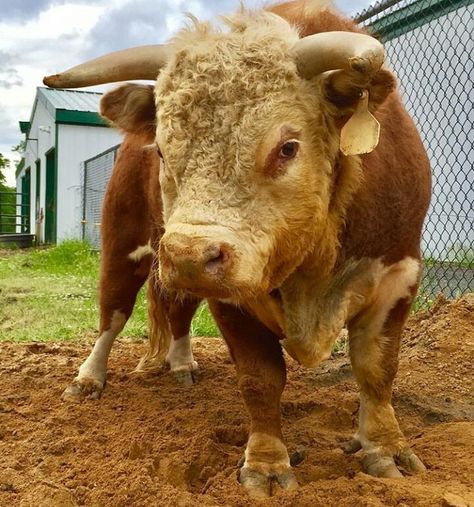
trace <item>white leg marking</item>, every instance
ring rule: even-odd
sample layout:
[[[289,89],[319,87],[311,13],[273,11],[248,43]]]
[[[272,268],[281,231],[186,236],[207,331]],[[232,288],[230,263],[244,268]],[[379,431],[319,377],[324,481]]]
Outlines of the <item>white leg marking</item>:
[[[418,260],[410,257],[406,257],[400,261],[391,265],[383,267],[379,276],[379,282],[372,303],[371,307],[367,312],[367,317],[364,319],[370,323],[364,333],[368,335],[375,335],[381,331],[388,315],[398,302],[400,300],[410,296],[410,288],[416,284],[419,276],[420,268],[420,264]]]
[[[135,250],[128,254],[128,258],[133,261],[138,263],[141,259],[147,255],[153,255],[157,252],[153,249],[151,245],[151,241],[149,240],[147,244],[145,245],[138,246]]]
[[[122,330],[127,320],[124,314],[119,311],[114,311],[111,321],[110,328],[104,331],[97,340],[94,345],[93,349],[88,357],[80,367],[76,381],[80,382],[86,379],[96,381],[104,385],[106,377],[108,357],[114,341],[116,337]]]
[[[188,334],[176,339],[171,339],[170,346],[166,359],[170,366],[171,372],[182,371],[194,371],[198,369],[198,365],[193,356],[190,336]]]

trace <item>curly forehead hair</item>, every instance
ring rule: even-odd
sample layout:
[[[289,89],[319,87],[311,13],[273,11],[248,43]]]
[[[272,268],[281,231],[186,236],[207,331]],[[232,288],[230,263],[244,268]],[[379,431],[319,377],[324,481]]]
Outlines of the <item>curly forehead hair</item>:
[[[157,107],[166,109],[171,100],[177,107],[189,107],[200,103],[230,105],[263,99],[275,90],[287,89],[296,83],[298,79],[295,65],[291,57],[292,47],[299,38],[297,29],[275,14],[263,11],[253,12],[243,10],[238,14],[224,18],[224,27],[218,27],[192,18],[189,26],[182,30],[171,41],[174,51],[173,59],[160,75],[157,84]],[[160,96],[167,95],[167,99],[163,100]]]

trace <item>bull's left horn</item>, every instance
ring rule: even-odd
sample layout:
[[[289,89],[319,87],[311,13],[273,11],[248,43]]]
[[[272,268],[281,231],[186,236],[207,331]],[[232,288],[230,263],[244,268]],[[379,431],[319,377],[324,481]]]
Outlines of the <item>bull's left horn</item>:
[[[170,49],[165,45],[147,45],[113,52],[81,64],[59,74],[48,76],[43,79],[44,84],[53,88],[76,88],[114,82],[139,79],[148,80],[156,80],[160,68],[164,66],[170,57]]]
[[[308,79],[326,71],[340,69],[352,69],[370,72],[377,72],[384,62],[384,49],[381,43],[369,35],[357,33],[333,31],[320,33],[300,39],[294,46],[298,71],[302,77]]]

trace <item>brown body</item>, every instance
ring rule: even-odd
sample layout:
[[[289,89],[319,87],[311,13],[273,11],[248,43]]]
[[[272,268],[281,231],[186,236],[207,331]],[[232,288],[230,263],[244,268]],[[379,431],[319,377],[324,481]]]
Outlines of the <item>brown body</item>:
[[[178,178],[159,165],[159,156],[150,147],[155,141],[153,88],[128,85],[104,96],[101,113],[127,133],[104,202],[101,289],[101,338],[67,394],[77,396],[91,387],[98,396],[105,383],[106,361],[113,340],[131,313],[137,292],[151,271],[150,300],[151,339],[152,349],[146,360],[158,358],[173,335],[168,359],[173,369],[187,372],[187,381],[195,367],[188,336],[190,320],[201,297],[206,297],[236,365],[240,388],[250,415],[250,434],[240,480],[252,495],[270,495],[273,481],[287,489],[296,485],[283,440],[280,421],[280,398],[286,378],[282,344],[289,354],[304,364],[313,365],[326,357],[343,325],[349,330],[351,364],[361,391],[359,429],[349,451],[363,449],[365,470],[374,475],[393,478],[400,475],[395,462],[410,473],[425,469],[420,460],[410,450],[400,430],[391,405],[392,382],[396,373],[401,333],[419,282],[421,229],[430,198],[430,166],[416,128],[403,107],[390,72],[382,68],[369,76],[360,72],[336,73],[314,82],[324,96],[322,135],[326,144],[327,175],[324,180],[325,218],[317,228],[317,237],[308,233],[314,244],[304,252],[307,242],[273,246],[262,269],[244,271],[239,241],[224,229],[192,218],[198,206],[186,208],[196,197],[191,193],[183,205],[172,190]],[[374,152],[359,156],[343,156],[336,147],[340,129],[351,116],[363,90],[369,91],[369,107],[381,124],[380,142]],[[292,2],[273,8],[275,12],[299,27],[302,36],[329,31],[359,31],[352,22],[326,10],[308,9],[306,2]],[[261,152],[264,178],[279,178],[287,161],[273,161],[280,148],[267,150],[273,143],[271,135],[257,151],[257,171]],[[262,294],[249,289],[249,273],[261,273]],[[162,111],[171,106],[158,97],[158,127],[168,119]],[[160,277],[167,291],[163,290],[152,261],[160,247]],[[171,167],[179,162],[169,146],[165,158]],[[159,130],[160,147],[176,141]],[[157,92],[171,86],[164,75]],[[167,187],[162,189],[164,208],[163,213],[158,177]],[[298,263],[290,268],[292,246]],[[290,238],[293,225],[283,232]],[[281,130],[287,140],[293,135]],[[171,296],[176,289],[181,298]],[[203,169],[197,164],[195,174]]]

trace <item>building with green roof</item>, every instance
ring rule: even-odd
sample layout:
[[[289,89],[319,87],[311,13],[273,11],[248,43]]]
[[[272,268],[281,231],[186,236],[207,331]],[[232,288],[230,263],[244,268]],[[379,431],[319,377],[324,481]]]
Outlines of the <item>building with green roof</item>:
[[[81,238],[82,203],[81,198],[81,164],[87,159],[121,142],[121,136],[116,130],[109,128],[98,113],[101,93],[94,92],[38,87],[31,114],[30,121],[19,121],[20,130],[25,136],[25,147],[24,162],[19,165],[16,176],[17,180],[17,190],[30,204],[29,230],[36,234],[38,243],[53,243],[72,238]]]

